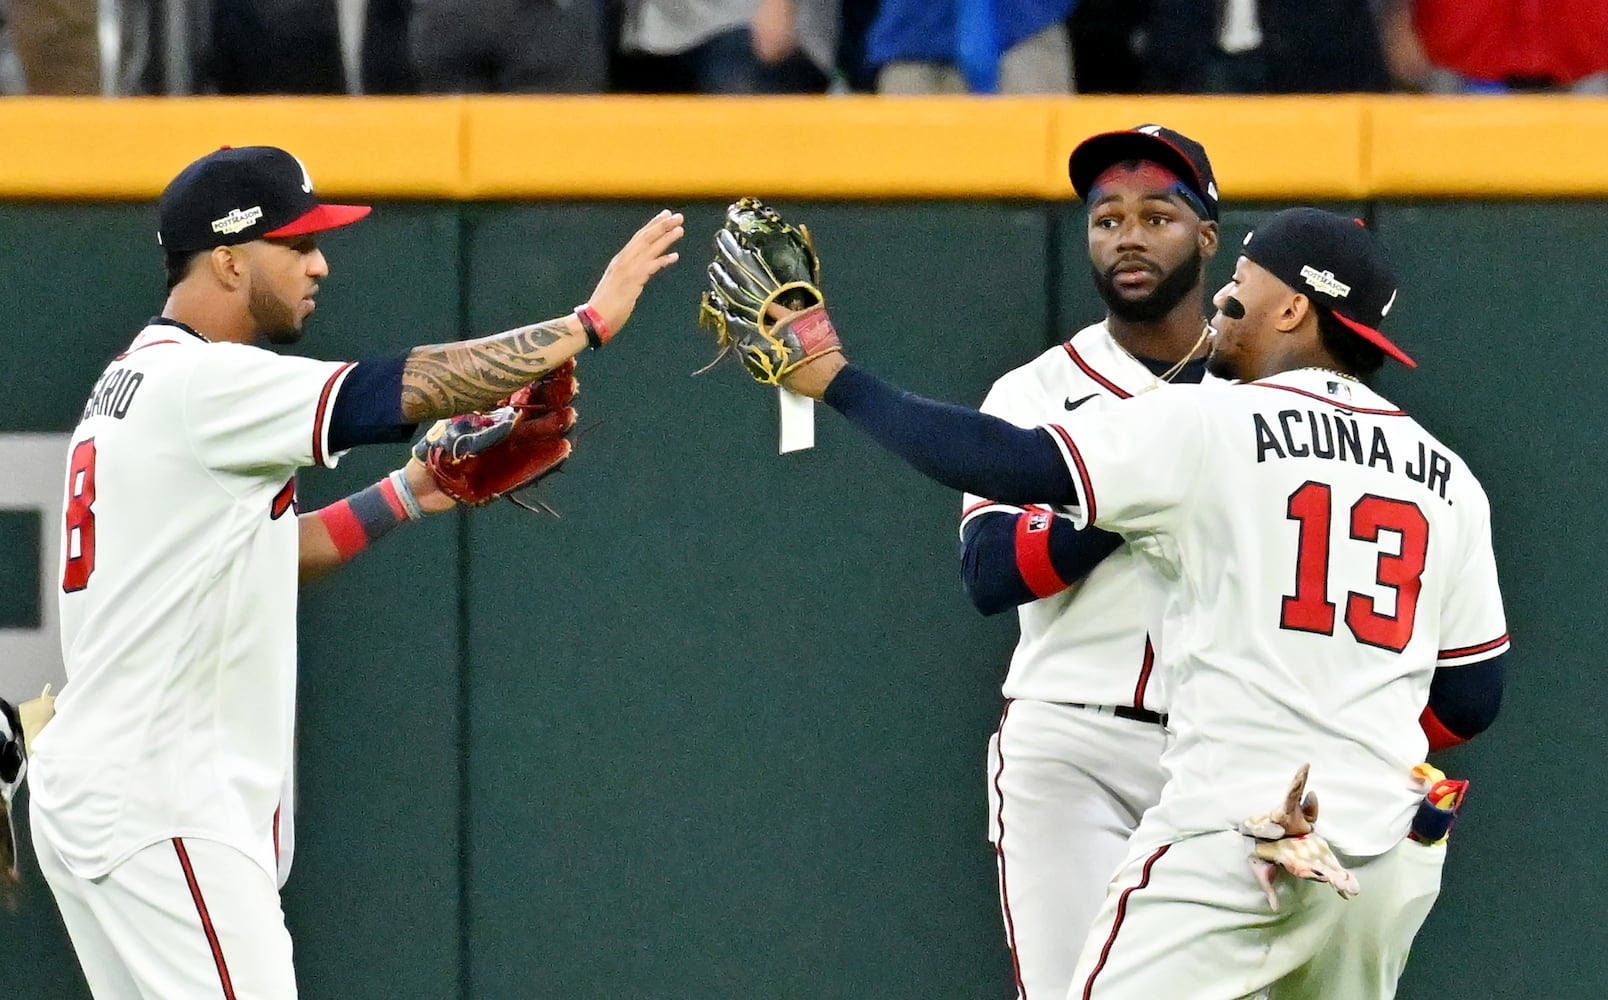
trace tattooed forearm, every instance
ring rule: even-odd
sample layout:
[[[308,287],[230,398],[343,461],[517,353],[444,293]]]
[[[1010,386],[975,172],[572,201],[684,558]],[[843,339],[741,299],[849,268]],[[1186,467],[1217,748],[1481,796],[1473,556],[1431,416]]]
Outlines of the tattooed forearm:
[[[417,347],[409,354],[402,375],[402,416],[408,422],[420,422],[485,408],[567,360],[586,346],[585,332],[572,315],[477,340]]]

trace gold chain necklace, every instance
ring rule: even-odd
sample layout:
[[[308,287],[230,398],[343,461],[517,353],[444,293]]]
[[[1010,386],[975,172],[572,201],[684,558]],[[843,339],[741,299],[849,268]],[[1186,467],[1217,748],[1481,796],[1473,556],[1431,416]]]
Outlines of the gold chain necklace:
[[[1170,382],[1195,356],[1207,339],[1211,332],[1210,323],[1205,323],[1202,328],[1202,332],[1187,353],[1158,378],[1163,382]],[[1107,332],[1111,337],[1112,342],[1125,354],[1137,364],[1149,370],[1139,358],[1130,351],[1112,334],[1108,324]]]
[[[1185,355],[1171,367],[1160,377],[1163,382],[1170,382],[1194,357],[1206,341],[1212,330],[1210,323],[1205,323],[1199,336],[1196,341]]]

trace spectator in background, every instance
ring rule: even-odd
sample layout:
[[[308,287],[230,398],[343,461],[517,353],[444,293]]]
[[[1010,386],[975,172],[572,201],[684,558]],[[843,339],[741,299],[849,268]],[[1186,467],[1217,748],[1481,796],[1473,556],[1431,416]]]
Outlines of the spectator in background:
[[[1538,91],[1608,94],[1608,0],[1386,0],[1385,25],[1391,72],[1404,87],[1444,93]]]
[[[1072,43],[1077,92],[1081,94],[1134,94],[1144,92],[1145,71],[1140,52],[1146,35],[1150,14],[1150,0],[1079,0],[1068,22]]]
[[[608,47],[603,0],[414,0],[409,30],[414,73],[420,91],[430,93],[541,92],[560,93],[598,93],[607,89]]]
[[[835,62],[839,78],[837,82],[845,92],[868,93],[876,90],[875,73],[865,59],[867,36],[880,8],[880,0],[839,0],[840,14],[838,21],[838,39]]]
[[[418,90],[408,42],[412,0],[365,0],[362,34],[359,44],[359,79],[363,94],[408,94]]]
[[[1145,52],[1146,91],[1164,93],[1306,93],[1386,91],[1389,84],[1371,0],[1225,0],[1221,3],[1206,3],[1201,0],[1153,0]]]
[[[101,93],[101,80],[97,0],[8,0],[8,19],[14,48],[26,78],[27,93],[41,95],[97,95]]]
[[[839,14],[839,0],[624,0],[618,89],[647,93],[752,94],[822,93],[828,88],[833,73]]]
[[[198,61],[206,68],[196,89],[201,92],[212,89],[221,94],[341,94],[347,91],[335,3],[325,0],[211,0],[211,55]]]
[[[1072,48],[1066,22],[1073,12],[1074,0],[884,0],[866,41],[866,60],[877,69],[877,90],[885,94],[979,93],[1064,94],[1073,90]]]

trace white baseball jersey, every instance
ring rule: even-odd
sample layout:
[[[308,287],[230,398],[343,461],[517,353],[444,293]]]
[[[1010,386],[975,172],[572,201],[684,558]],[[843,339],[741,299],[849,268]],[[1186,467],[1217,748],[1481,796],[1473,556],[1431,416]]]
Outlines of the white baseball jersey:
[[[99,878],[142,847],[176,836],[212,840],[236,848],[282,882],[287,866],[296,679],[296,610],[299,543],[293,477],[297,467],[337,462],[328,451],[328,415],[349,365],[282,356],[250,346],[206,342],[182,325],[154,319],[100,376],[72,436],[67,469],[60,623],[67,682],[56,704],[56,717],[36,741],[32,777],[32,815],[75,876]]]
[[[1125,544],[1099,563],[1079,585],[1018,607],[1020,635],[1002,691],[1006,697],[1055,702],[1143,708],[1166,712],[1161,683],[1154,668],[1155,652],[1148,629],[1156,609],[1136,568],[1136,556]],[[1103,321],[1086,327],[1070,339],[996,380],[980,410],[1026,428],[1057,421],[1076,409],[1140,395],[1166,384],[1115,342]],[[1024,509],[967,493],[963,500],[961,532],[973,518],[994,510],[1017,514]]]
[[[1311,762],[1311,787],[1321,799],[1320,829],[1339,851],[1353,856],[1378,856],[1402,840],[1421,794],[1408,775],[1428,750],[1419,722],[1435,668],[1485,660],[1506,650],[1508,638],[1491,545],[1488,499],[1462,460],[1391,403],[1358,382],[1310,368],[1242,385],[1207,385],[1145,395],[1120,406],[1082,408],[1050,426],[1079,491],[1074,519],[1119,532],[1161,583],[1160,668],[1168,678],[1169,712],[1176,739],[1162,757],[1169,779],[1159,804],[1144,816],[1134,843],[1155,844],[1226,828],[1277,805],[1298,765]]]

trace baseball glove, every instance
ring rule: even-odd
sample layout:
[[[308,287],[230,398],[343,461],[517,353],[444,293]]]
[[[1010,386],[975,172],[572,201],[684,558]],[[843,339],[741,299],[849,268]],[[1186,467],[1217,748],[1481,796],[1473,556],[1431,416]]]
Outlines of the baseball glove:
[[[711,288],[702,295],[699,324],[716,330],[720,351],[704,372],[734,351],[756,381],[777,386],[790,371],[815,358],[840,349],[839,341],[826,310],[819,285],[820,263],[807,227],[790,225],[761,200],[747,196],[729,206],[724,224],[715,237],[716,256],[707,271]]]
[[[469,413],[437,422],[413,447],[413,456],[425,465],[443,491],[460,503],[482,506],[504,495],[524,509],[537,510],[514,494],[556,470],[572,454],[573,444],[566,434],[575,426],[576,412],[569,404],[578,391],[573,358],[521,389],[489,411]]]
[[[1278,911],[1278,901],[1273,881],[1281,868],[1298,878],[1328,884],[1344,898],[1349,899],[1361,891],[1356,878],[1341,864],[1324,838],[1313,832],[1318,813],[1317,794],[1305,792],[1310,765],[1303,765],[1293,779],[1282,806],[1273,813],[1251,818],[1240,825],[1239,831],[1255,841],[1251,858],[1253,870],[1266,895],[1272,910]]]
[[[14,898],[20,878],[17,862],[17,852],[14,822],[11,813],[14,794],[26,775],[27,763],[22,722],[16,708],[4,699],[0,699],[0,901],[9,905]]]

